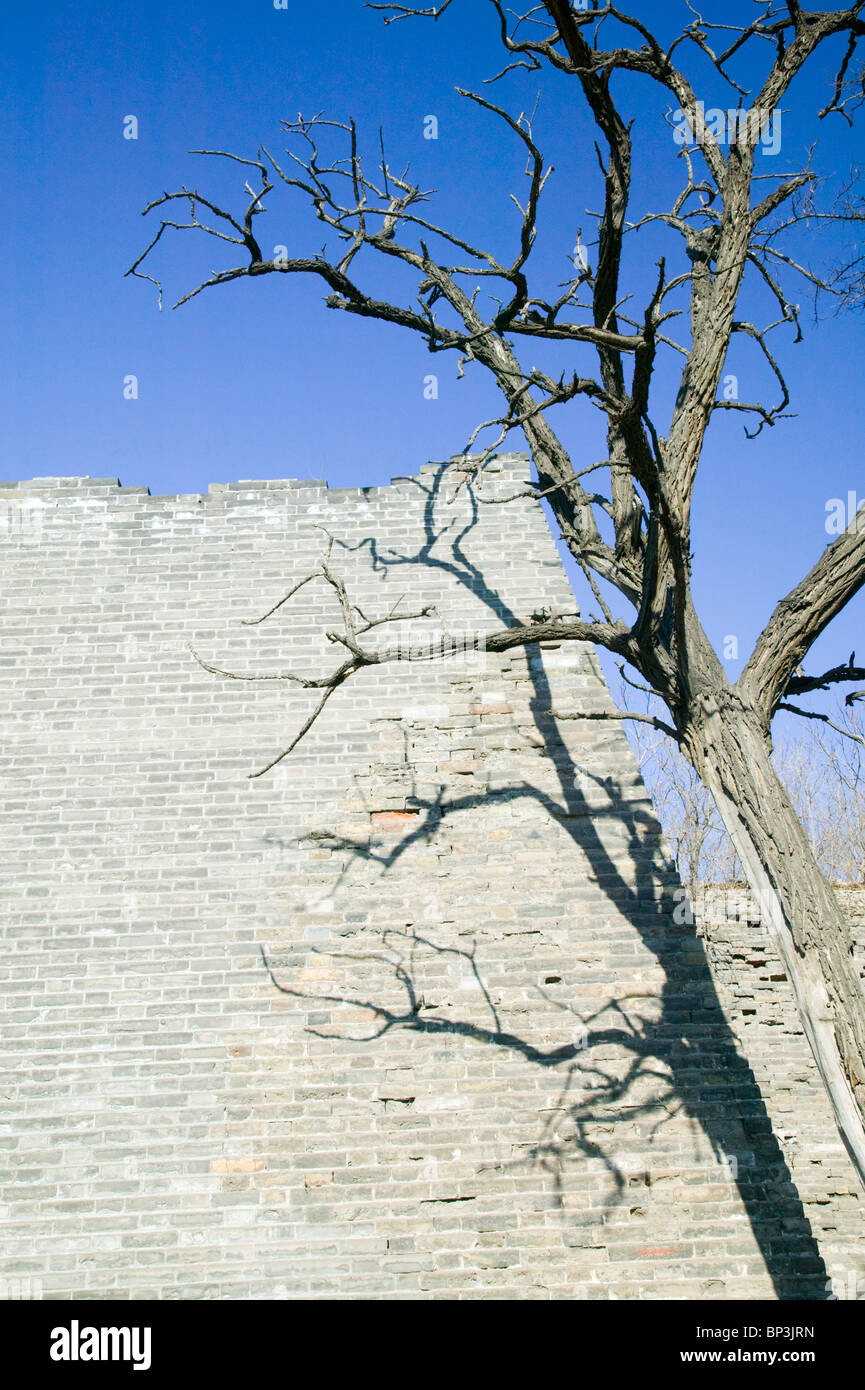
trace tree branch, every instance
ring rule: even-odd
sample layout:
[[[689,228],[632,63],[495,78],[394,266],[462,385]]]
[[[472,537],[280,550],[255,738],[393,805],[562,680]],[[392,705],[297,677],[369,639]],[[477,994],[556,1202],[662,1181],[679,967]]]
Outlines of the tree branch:
[[[811,677],[799,674],[792,676],[788,682],[785,695],[796,695],[829,688],[833,684],[857,680],[865,680],[865,668],[855,666],[855,652],[852,652],[848,664],[837,666],[819,676]]]
[[[804,686],[793,687],[791,679],[807,652],[831,620],[865,584],[865,526],[857,513],[846,530],[829,545],[803,580],[777,605],[740,677],[739,684],[750,692],[755,702],[769,718],[786,692],[802,692]]]
[[[568,713],[552,710],[548,712],[557,720],[581,719],[592,720],[634,721],[647,723],[674,740],[677,744],[681,743],[681,737],[675,729],[664,721],[652,715],[634,712],[608,711],[586,711],[575,713]]]

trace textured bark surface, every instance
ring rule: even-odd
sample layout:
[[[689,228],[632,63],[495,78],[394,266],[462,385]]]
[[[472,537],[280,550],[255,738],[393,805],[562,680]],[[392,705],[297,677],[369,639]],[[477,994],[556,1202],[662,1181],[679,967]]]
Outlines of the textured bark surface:
[[[771,764],[765,735],[756,717],[720,708],[710,695],[704,698],[705,717],[689,745],[698,772],[713,795],[760,907],[763,918],[772,930],[792,985],[806,1036],[832,1104],[837,1124],[861,1179],[865,1173],[865,1155],[861,1119],[865,1072],[865,1023],[862,987],[854,961],[850,931],[836,896],[822,874],[799,819]]]

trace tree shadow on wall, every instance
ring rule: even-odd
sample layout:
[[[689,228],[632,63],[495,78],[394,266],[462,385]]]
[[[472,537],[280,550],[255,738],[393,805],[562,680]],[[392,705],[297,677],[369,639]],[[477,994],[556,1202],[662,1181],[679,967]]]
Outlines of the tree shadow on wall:
[[[732,1175],[778,1298],[827,1298],[827,1272],[753,1074],[740,1054],[719,1000],[703,946],[692,924],[674,928],[671,921],[677,877],[660,855],[645,852],[659,846],[655,818],[623,802],[598,810],[579,783],[588,774],[574,763],[551,712],[551,690],[540,658],[527,653],[527,665],[533,688],[530,705],[546,759],[556,769],[558,799],[527,782],[460,796],[411,799],[418,823],[389,850],[328,834],[329,845],[378,864],[385,875],[414,844],[431,842],[444,815],[517,798],[533,798],[555,819],[589,860],[594,879],[638,933],[666,975],[657,1018],[647,1019],[624,997],[578,1023],[586,1030],[579,1043],[545,1050],[503,1027],[473,956],[470,962],[490,1013],[490,1025],[435,1016],[422,999],[412,968],[413,951],[471,955],[411,933],[388,933],[383,953],[364,953],[361,958],[387,964],[404,995],[404,1006],[394,1008],[379,1000],[304,992],[275,977],[273,965],[262,952],[274,986],[292,996],[369,1010],[373,1030],[357,1042],[369,1042],[396,1028],[431,1036],[463,1036],[521,1056],[530,1064],[561,1073],[559,1104],[525,1157],[547,1173],[560,1202],[566,1166],[582,1158],[600,1159],[611,1178],[610,1205],[623,1201],[634,1176],[596,1136],[599,1130],[656,1116],[659,1126],[672,1114],[683,1114],[701,1127],[720,1163],[739,1149]],[[409,566],[444,571],[468,588],[506,626],[519,621],[465,553],[464,541],[479,520],[479,503],[470,484],[470,517],[454,534],[454,522],[438,526],[436,516],[445,470],[429,481],[410,480],[426,494],[424,542],[412,556],[380,548],[373,537],[345,549],[368,549],[375,571]],[[598,830],[605,817],[624,827],[635,872],[633,885],[620,873]],[[621,1075],[592,1054],[613,1047],[623,1049],[630,1060]],[[641,1100],[639,1093],[648,1081],[655,1088],[650,1100]],[[617,1022],[601,1026],[602,1015],[612,1012]]]

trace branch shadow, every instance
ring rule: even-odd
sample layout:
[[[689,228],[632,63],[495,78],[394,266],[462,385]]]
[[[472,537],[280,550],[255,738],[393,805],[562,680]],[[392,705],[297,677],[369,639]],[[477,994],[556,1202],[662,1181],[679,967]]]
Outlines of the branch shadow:
[[[460,796],[411,797],[418,821],[396,844],[378,850],[375,845],[327,833],[328,845],[377,864],[384,875],[415,845],[430,843],[444,816],[497,801],[530,798],[545,808],[589,860],[594,880],[634,928],[665,972],[658,1018],[647,1018],[625,997],[610,1001],[589,1018],[575,1019],[584,1034],[576,1044],[545,1050],[503,1027],[474,955],[413,932],[385,931],[382,950],[355,957],[387,964],[404,994],[404,1008],[390,1007],[380,1000],[305,992],[279,980],[263,948],[262,955],[273,986],[286,995],[369,1010],[372,1030],[354,1041],[368,1044],[397,1028],[428,1036],[464,1036],[519,1055],[530,1065],[561,1072],[559,1101],[521,1162],[538,1165],[548,1176],[560,1206],[567,1165],[584,1158],[599,1159],[611,1178],[609,1205],[616,1205],[649,1175],[630,1172],[611,1146],[606,1148],[592,1135],[595,1129],[655,1116],[659,1127],[679,1113],[704,1132],[719,1163],[728,1163],[731,1147],[739,1150],[731,1174],[778,1299],[828,1298],[827,1271],[753,1073],[741,1054],[721,1005],[701,940],[691,923],[673,929],[673,894],[679,880],[657,852],[658,834],[655,818],[621,800],[614,804],[613,780],[599,778],[575,764],[551,712],[551,689],[539,654],[525,653],[532,686],[530,707],[546,760],[555,768],[558,798],[527,782]],[[479,598],[498,620],[510,626],[519,620],[466,554],[462,544],[479,519],[479,506],[470,483],[471,513],[464,525],[437,525],[436,513],[446,469],[429,480],[408,479],[426,494],[423,543],[414,555],[382,550],[372,536],[345,550],[368,549],[374,570],[413,565],[445,571]],[[422,997],[411,962],[419,950],[466,955],[490,1014],[488,1027],[465,1019],[438,1017]],[[624,826],[635,875],[633,885],[621,874],[598,832],[604,817]],[[621,1076],[592,1055],[612,1046],[624,1049],[630,1059]],[[609,805],[600,808],[587,794],[586,778],[610,794]],[[634,1094],[649,1080],[655,1089],[649,1101]],[[612,1010],[618,1021],[601,1027],[600,1019]],[[447,556],[432,552],[446,541]]]

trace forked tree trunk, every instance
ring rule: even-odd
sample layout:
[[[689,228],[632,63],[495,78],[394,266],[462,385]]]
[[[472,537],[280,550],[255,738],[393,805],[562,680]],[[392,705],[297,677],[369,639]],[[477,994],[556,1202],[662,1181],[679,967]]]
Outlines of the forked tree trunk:
[[[774,937],[793,988],[805,1033],[834,1110],[837,1125],[864,1188],[865,1184],[865,994],[853,959],[850,933],[836,895],[819,867],[800,821],[771,763],[769,743],[757,713],[721,695],[703,694],[693,715],[684,749],[713,796],[761,910],[762,918]]]

